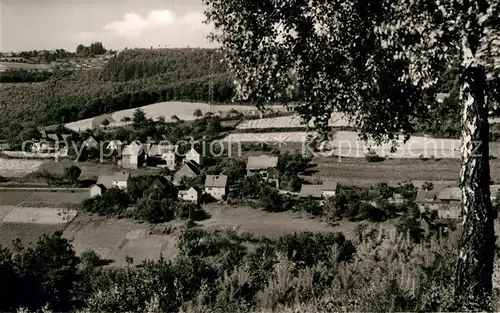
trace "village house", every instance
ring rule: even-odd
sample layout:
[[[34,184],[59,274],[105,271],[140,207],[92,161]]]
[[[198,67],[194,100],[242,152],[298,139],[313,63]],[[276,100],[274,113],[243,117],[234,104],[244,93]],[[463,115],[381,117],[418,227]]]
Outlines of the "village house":
[[[204,188],[205,186],[205,192],[210,195],[214,198],[218,200],[222,200],[226,195],[228,190],[228,177],[225,175],[207,175],[205,181]]]
[[[104,185],[100,184],[94,184],[90,189],[90,197],[94,197],[100,195],[102,195],[106,189],[106,187]]]
[[[324,181],[321,186],[322,193],[322,197],[325,198],[335,197],[338,185],[338,181],[334,180],[326,180],[328,181]]]
[[[166,177],[162,176],[160,176],[153,181],[149,188],[151,190],[155,190],[153,189],[159,190],[163,193],[165,193],[166,192],[168,187],[172,185],[172,184]]]
[[[166,167],[170,169],[170,170],[174,170],[179,158],[177,151],[178,146],[174,145],[169,145],[153,144],[148,152],[148,158],[153,165],[160,167]]]
[[[402,194],[398,193],[394,193],[390,199],[389,200],[390,203],[397,204],[403,204],[405,199],[404,198]]]
[[[198,187],[194,186],[186,190],[182,190],[178,192],[178,198],[182,200],[192,202],[197,204],[201,201],[202,192]]]
[[[500,192],[500,185],[490,185],[490,193],[491,201],[495,201],[497,197],[497,196]]]
[[[124,147],[121,158],[120,165],[124,168],[136,169],[143,166],[147,160],[145,146],[133,141],[132,143]]]
[[[438,212],[439,217],[444,218],[459,218],[461,214],[461,191],[459,187],[448,187],[439,193],[437,198],[441,202],[441,206]]]
[[[84,140],[82,144],[82,145],[88,149],[92,149],[91,148],[95,149],[99,148],[99,144],[97,140],[92,136],[90,136]]]
[[[322,185],[314,185],[302,184],[301,189],[299,195],[299,197],[305,199],[309,198],[316,199],[320,200],[323,196],[322,191]]]
[[[106,149],[110,151],[121,151],[121,150],[123,143],[119,140],[112,140],[106,145]]]
[[[101,195],[106,189],[117,188],[124,190],[127,188],[129,179],[130,177],[130,173],[124,172],[117,172],[112,175],[102,175],[98,177],[96,184],[91,187],[90,192],[91,197],[97,195]]]
[[[249,156],[247,162],[246,168],[248,177],[249,176],[257,174],[261,176],[264,181],[268,181],[274,183],[276,186],[276,188],[279,188],[279,172],[277,168],[278,162],[278,157],[264,156]]]
[[[165,166],[171,170],[174,170],[179,158],[177,151],[178,147],[177,145],[170,145],[166,146],[162,146],[161,149],[161,159],[165,162]]]
[[[174,185],[179,186],[183,178],[196,178],[200,173],[200,169],[198,165],[196,163],[192,162],[188,162],[183,164],[179,170],[174,174],[174,180],[173,178]]]
[[[203,165],[203,157],[200,149],[193,146],[190,150],[186,153],[184,161],[187,162],[191,161],[196,162],[199,166]]]

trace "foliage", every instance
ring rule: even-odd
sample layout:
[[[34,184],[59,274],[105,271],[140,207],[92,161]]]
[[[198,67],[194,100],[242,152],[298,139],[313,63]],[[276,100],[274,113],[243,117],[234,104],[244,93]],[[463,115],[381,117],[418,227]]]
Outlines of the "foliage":
[[[292,154],[288,151],[279,155],[278,160],[278,164],[277,168],[281,176],[295,176],[299,174],[303,174],[306,170],[310,168],[310,163],[313,157],[305,157],[302,153],[298,153]]]
[[[47,81],[52,75],[52,73],[47,71],[39,72],[41,71],[30,71],[22,69],[18,70],[8,70],[0,73],[0,83],[33,83]]]
[[[81,55],[89,56],[90,55],[100,55],[106,53],[107,51],[101,42],[94,42],[89,45],[91,46],[84,46],[83,44],[79,44],[76,49],[76,54]]]
[[[193,116],[198,117],[202,117],[203,115],[202,111],[200,109],[196,109],[193,114]]]
[[[7,249],[0,247],[0,271],[2,275],[0,282],[1,289],[5,292],[0,305],[3,311],[11,311],[23,307],[34,310],[46,306],[55,311],[67,311],[73,308],[73,293],[76,292],[74,283],[80,279],[77,272],[78,260],[69,241],[61,237],[63,233],[59,231],[51,235],[42,235],[35,244],[23,248],[18,240],[14,245],[13,253]]]
[[[147,121],[146,115],[142,109],[136,109],[134,112],[132,120],[133,122],[133,127],[137,129],[143,128],[145,125]]]
[[[197,228],[188,229],[179,234],[178,247],[181,255],[171,260],[146,261],[136,266],[102,268],[97,265],[99,258],[94,252],[83,252],[81,261],[75,257],[71,244],[58,234],[41,238],[37,244],[27,249],[15,249],[14,253],[4,248],[0,249],[0,270],[3,275],[0,286],[5,296],[0,305],[3,311],[15,311],[19,306],[33,312],[49,305],[44,311],[113,312],[177,312],[181,307],[183,312],[265,312],[273,310],[284,312],[304,311],[307,306],[307,312],[367,311],[446,311],[451,303],[450,289],[454,279],[454,260],[457,254],[457,235],[453,233],[442,241],[425,236],[420,244],[407,240],[405,236],[387,237],[386,233],[374,233],[372,228],[364,227],[359,230],[360,243],[355,245],[339,233],[299,233],[283,236],[275,240],[257,240],[228,231],[211,232]],[[250,243],[257,246],[251,250],[244,248]]]
[[[64,169],[64,172],[63,177],[67,180],[69,184],[74,185],[77,183],[81,173],[81,169],[77,166],[71,166],[69,167]]]
[[[126,192],[116,187],[107,189],[101,194],[91,198],[85,199],[82,203],[82,209],[88,212],[106,216],[115,216],[119,217],[123,215],[128,206],[130,202],[130,198]]]

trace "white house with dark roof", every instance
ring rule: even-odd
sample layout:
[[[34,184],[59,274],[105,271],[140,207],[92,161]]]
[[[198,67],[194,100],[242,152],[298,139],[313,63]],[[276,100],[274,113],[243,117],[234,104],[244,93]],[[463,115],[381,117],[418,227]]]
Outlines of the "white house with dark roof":
[[[166,167],[170,169],[170,170],[174,170],[176,165],[179,160],[179,156],[177,152],[178,146],[176,145],[165,145],[161,144],[153,144],[150,148],[148,152],[148,159],[153,160],[156,165],[160,167]]]
[[[205,186],[205,192],[210,195],[214,198],[218,200],[222,200],[225,195],[227,194],[228,190],[228,177],[225,175],[207,175],[205,181],[204,188]]]
[[[182,200],[197,203],[201,200],[202,192],[198,187],[194,186],[186,190],[182,190],[178,192],[178,198]]]
[[[94,184],[90,189],[90,197],[94,197],[100,195],[102,195],[106,189],[106,187],[104,185],[100,184]]]
[[[101,185],[108,189],[116,187],[120,189],[126,189],[128,185],[128,181],[130,177],[130,173],[124,172],[117,172],[112,175],[103,175],[99,176],[96,185]]]
[[[98,142],[93,136],[90,136],[83,141],[83,146],[90,149],[90,148],[94,148],[95,149],[99,147],[99,143]]]
[[[135,141],[130,144],[125,146],[122,152],[122,158],[120,162],[121,166],[125,168],[136,169],[143,166],[146,161],[146,151],[145,146]]]
[[[123,143],[119,140],[112,140],[106,145],[106,149],[110,150],[111,151],[121,151],[121,150]]]
[[[261,176],[264,181],[269,181],[275,183],[277,188],[279,187],[279,172],[277,168],[278,162],[278,157],[272,156],[267,156],[263,155],[261,156],[249,156],[247,160],[246,171],[247,169],[247,176],[258,174]]]

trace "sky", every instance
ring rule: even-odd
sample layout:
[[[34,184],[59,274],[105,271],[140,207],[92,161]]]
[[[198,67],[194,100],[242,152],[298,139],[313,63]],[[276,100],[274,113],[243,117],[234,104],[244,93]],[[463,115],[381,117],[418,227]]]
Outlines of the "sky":
[[[9,52],[33,50],[51,50],[61,48],[70,51],[75,51],[78,44],[88,45],[96,41],[101,41],[107,49],[117,49],[141,47],[215,47],[214,43],[209,42],[207,35],[212,31],[212,27],[203,23],[204,19],[202,0],[41,0],[0,0],[0,51]]]

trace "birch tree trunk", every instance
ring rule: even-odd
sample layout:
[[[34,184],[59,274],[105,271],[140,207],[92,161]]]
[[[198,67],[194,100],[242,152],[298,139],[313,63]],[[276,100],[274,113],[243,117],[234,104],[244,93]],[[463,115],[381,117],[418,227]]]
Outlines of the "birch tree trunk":
[[[469,53],[469,61],[465,53],[464,60],[465,67],[460,94],[460,100],[463,110],[462,123],[462,167],[460,175],[462,200],[462,211],[463,217],[460,242],[460,253],[457,266],[455,298],[458,311],[491,311],[492,277],[495,246],[494,217],[489,188],[490,177],[489,158],[489,136],[487,82],[484,69],[475,63],[471,53]]]

